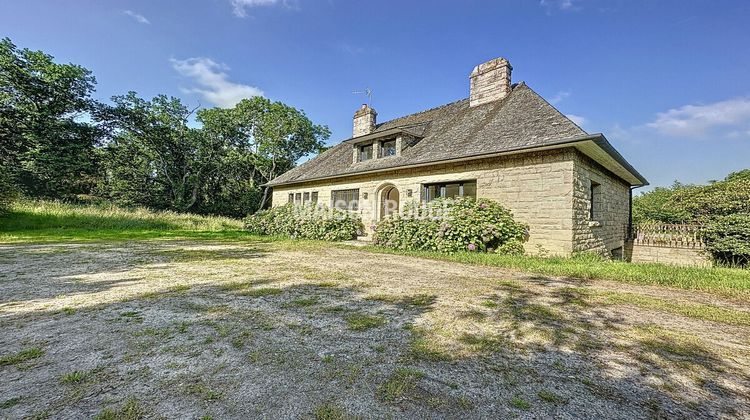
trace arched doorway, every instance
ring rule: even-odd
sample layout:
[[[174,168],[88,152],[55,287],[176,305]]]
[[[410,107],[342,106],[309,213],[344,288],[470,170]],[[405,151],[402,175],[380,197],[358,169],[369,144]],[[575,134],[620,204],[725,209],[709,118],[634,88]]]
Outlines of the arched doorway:
[[[398,213],[399,209],[399,199],[400,195],[398,189],[394,186],[390,185],[385,187],[381,190],[380,199],[380,219],[382,219],[393,214]]]

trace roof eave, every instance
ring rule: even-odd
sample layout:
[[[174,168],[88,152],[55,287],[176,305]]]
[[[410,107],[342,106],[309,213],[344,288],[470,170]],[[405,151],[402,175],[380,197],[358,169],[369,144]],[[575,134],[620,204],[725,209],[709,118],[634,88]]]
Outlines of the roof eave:
[[[387,167],[364,171],[346,173],[314,178],[278,183],[269,182],[262,186],[274,187],[290,185],[369,174],[449,163],[466,161],[538,151],[557,149],[565,147],[575,147],[580,151],[590,157],[634,187],[640,187],[648,185],[648,181],[629,164],[625,159],[607,140],[602,133],[595,133],[563,139],[540,146],[522,147],[494,153],[479,154],[465,157],[439,160],[415,164]],[[586,143],[593,145],[603,151],[612,160],[608,162],[602,162],[601,156],[594,156],[589,151],[581,146]]]

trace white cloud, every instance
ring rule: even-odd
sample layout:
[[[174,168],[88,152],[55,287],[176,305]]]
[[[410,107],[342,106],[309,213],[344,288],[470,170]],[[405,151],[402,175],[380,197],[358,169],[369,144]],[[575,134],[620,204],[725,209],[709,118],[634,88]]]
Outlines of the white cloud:
[[[565,116],[579,126],[582,126],[587,123],[587,119],[585,117],[573,114],[566,114]]]
[[[663,135],[677,137],[699,137],[709,135],[725,137],[736,137],[740,134],[750,132],[750,98],[738,98],[702,105],[688,105],[658,113],[655,120],[645,125]]]
[[[579,10],[582,8],[574,3],[579,0],[540,0],[540,5],[546,9],[548,14],[553,10],[570,11]]]
[[[558,91],[549,101],[550,103],[554,105],[559,103],[563,100],[571,95],[571,91]]]
[[[183,92],[200,94],[207,101],[220,107],[232,107],[242,99],[257,96],[263,96],[263,92],[259,88],[243,84],[235,83],[228,80],[228,75],[225,71],[229,70],[228,66],[216,62],[209,58],[197,57],[184,60],[171,59],[172,66],[179,74],[194,81],[199,87],[193,88],[182,88]]]
[[[247,11],[246,9],[250,8],[266,6],[272,6],[278,4],[286,4],[286,2],[281,0],[230,0],[233,8],[233,14],[238,17],[243,17],[243,18],[247,16]]]
[[[144,16],[130,10],[125,10],[124,13],[132,18],[137,22],[143,24],[150,24],[150,21]]]

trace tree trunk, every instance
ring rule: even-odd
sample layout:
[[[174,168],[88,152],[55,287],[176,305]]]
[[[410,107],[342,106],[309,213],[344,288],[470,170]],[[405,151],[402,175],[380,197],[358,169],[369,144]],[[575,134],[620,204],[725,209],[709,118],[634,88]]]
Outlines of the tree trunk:
[[[258,209],[256,212],[256,213],[264,209],[265,206],[268,198],[268,195],[269,187],[265,186],[267,187],[264,187],[263,195]]]

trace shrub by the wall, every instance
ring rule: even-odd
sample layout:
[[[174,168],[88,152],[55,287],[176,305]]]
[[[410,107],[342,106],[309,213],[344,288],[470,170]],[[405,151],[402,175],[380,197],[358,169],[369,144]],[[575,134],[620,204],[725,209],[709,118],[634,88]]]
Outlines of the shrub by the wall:
[[[291,204],[276,207],[248,216],[245,220],[245,228],[252,233],[260,235],[277,235],[295,238],[337,241],[354,239],[362,229],[361,219],[358,215],[335,209],[329,209],[323,206],[295,206]]]
[[[711,253],[715,260],[723,263],[727,263],[731,265],[746,266],[750,265],[750,214],[736,214],[734,215],[716,217],[709,220],[703,232],[703,238],[706,243],[706,247]]]
[[[383,220],[376,227],[373,240],[375,244],[402,250],[426,250],[450,253],[461,251],[487,251],[501,249],[508,252],[518,253],[518,245],[527,238],[528,227],[513,220],[511,212],[494,201],[486,199],[457,198],[434,200],[426,204],[406,208],[403,213]],[[505,245],[513,242],[517,244]]]

